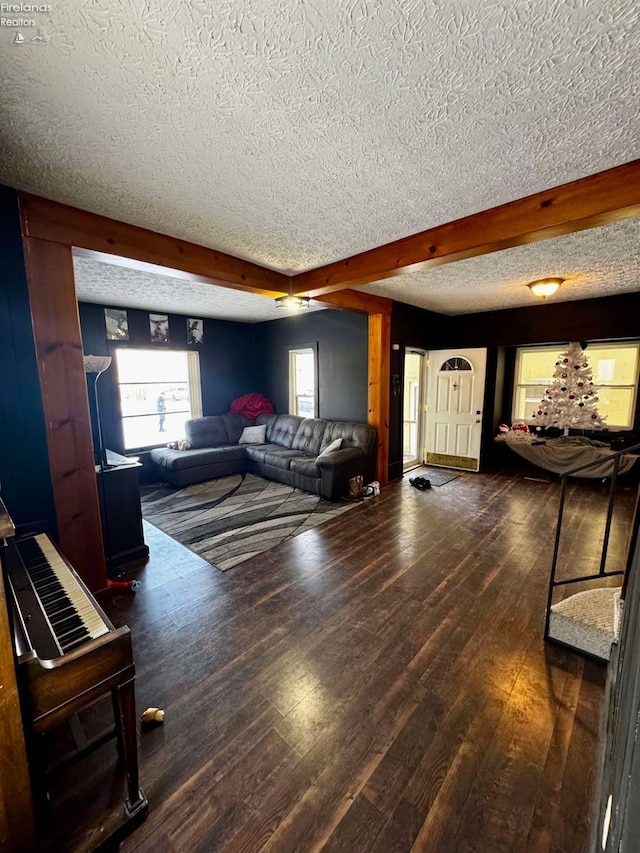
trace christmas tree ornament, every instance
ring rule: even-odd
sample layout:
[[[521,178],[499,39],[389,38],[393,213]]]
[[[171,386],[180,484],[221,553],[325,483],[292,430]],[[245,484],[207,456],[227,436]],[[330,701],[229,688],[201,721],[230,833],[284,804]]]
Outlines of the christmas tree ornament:
[[[570,343],[566,351],[559,354],[553,381],[545,391],[545,396],[538,405],[538,409],[532,413],[532,420],[535,425],[561,428],[567,436],[569,429],[606,429],[605,419],[601,416],[596,405],[599,400],[596,389],[593,385],[593,374],[586,355],[579,343]]]

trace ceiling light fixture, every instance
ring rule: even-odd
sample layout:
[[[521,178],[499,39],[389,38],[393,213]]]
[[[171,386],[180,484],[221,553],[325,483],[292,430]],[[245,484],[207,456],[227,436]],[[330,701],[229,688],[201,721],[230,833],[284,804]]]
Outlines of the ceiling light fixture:
[[[277,308],[284,308],[295,311],[309,307],[310,301],[310,297],[302,297],[294,295],[287,295],[285,296],[277,297],[275,300]]]
[[[527,287],[537,296],[543,299],[555,293],[564,281],[562,278],[546,278],[544,279],[535,281],[528,284]]]

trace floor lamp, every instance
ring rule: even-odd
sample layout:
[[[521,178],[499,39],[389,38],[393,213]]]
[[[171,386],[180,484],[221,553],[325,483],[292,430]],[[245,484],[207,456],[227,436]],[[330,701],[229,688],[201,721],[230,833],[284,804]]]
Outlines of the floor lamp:
[[[112,358],[108,356],[84,355],[84,373],[94,375],[94,398],[100,460],[99,470],[102,475],[98,477],[98,487],[101,497],[101,503],[102,507],[101,516],[107,565],[107,573],[110,579],[108,554],[109,550],[108,509],[107,511],[104,477],[104,473],[108,468],[102,434],[97,385],[99,377],[110,367]]]
[[[111,366],[112,358],[109,356],[84,355],[84,367],[85,373],[94,375],[94,393],[100,460],[100,470],[103,471],[108,467],[106,461],[106,452],[104,448],[101,425],[97,385],[99,377]]]

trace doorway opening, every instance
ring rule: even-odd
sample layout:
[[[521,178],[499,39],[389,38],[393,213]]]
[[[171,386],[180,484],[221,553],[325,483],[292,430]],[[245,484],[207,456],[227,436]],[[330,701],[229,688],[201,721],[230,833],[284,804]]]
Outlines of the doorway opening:
[[[426,391],[426,355],[424,351],[407,349],[405,353],[403,399],[403,472],[423,464],[423,446],[424,414]]]

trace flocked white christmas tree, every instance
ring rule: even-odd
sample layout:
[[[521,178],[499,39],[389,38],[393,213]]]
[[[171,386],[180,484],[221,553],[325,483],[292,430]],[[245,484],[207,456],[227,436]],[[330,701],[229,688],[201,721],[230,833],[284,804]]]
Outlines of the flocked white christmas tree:
[[[562,428],[566,436],[569,429],[606,429],[606,422],[600,414],[596,405],[599,399],[593,384],[593,374],[586,355],[579,343],[570,343],[568,349],[560,354],[556,363],[554,377],[538,407],[532,414],[534,423],[538,428],[542,426]]]

